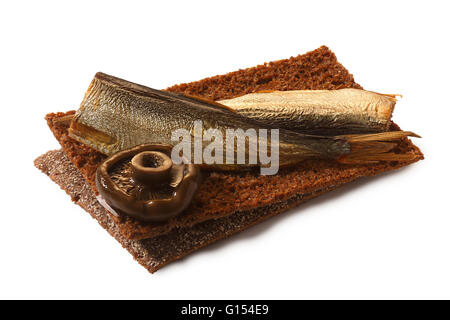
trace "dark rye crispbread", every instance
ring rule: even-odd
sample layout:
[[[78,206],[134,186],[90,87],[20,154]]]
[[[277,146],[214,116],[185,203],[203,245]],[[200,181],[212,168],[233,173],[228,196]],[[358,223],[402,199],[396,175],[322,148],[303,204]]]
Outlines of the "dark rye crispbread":
[[[181,258],[209,244],[243,230],[253,225],[287,210],[315,197],[324,192],[334,189],[337,185],[321,190],[305,194],[298,194],[287,201],[275,202],[269,205],[246,211],[239,211],[227,217],[206,221],[187,228],[175,228],[168,233],[153,238],[141,240],[130,240],[123,236],[117,224],[98,202],[91,188],[79,171],[75,167],[62,150],[55,150],[46,153],[35,160],[35,166],[41,170],[70,195],[73,201],[84,209],[126,249],[131,253],[134,258],[150,272],[153,273],[165,265]]]
[[[354,82],[353,76],[338,62],[334,53],[325,46],[321,47],[308,53],[287,59],[265,63],[262,65],[208,78],[195,82],[175,85],[166,89],[169,91],[199,96],[214,100],[220,100],[232,98],[249,93],[265,90],[294,90],[355,88],[362,89],[360,85]]]
[[[300,195],[326,190],[361,177],[373,175],[402,167],[423,158],[422,152],[407,139],[403,139],[397,151],[401,153],[410,153],[414,155],[413,161],[405,162],[384,162],[373,165],[342,165],[329,161],[307,161],[293,168],[283,169],[276,176],[261,176],[256,172],[238,173],[205,173],[205,179],[191,205],[184,214],[165,223],[143,223],[129,217],[115,218],[120,233],[128,239],[143,239],[167,233],[176,228],[186,228],[211,219],[217,219],[234,214],[239,211],[246,211],[269,206],[274,203],[288,202]],[[210,78],[189,84],[184,84],[172,87],[168,90],[206,97],[218,100],[241,95],[249,92],[267,89],[277,90],[298,89],[334,89],[348,87],[361,88],[343,66],[338,63],[334,54],[325,46],[301,56],[266,64],[256,67],[237,71],[226,75]],[[92,149],[76,142],[67,136],[67,126],[54,123],[54,119],[65,114],[49,114],[46,120],[68,157],[79,170],[95,192],[94,173],[104,156]],[[394,123],[392,128],[399,129]]]

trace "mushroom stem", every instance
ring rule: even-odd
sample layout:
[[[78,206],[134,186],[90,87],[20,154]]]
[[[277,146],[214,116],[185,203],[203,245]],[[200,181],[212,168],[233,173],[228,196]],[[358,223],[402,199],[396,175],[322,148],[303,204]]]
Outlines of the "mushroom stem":
[[[157,151],[143,151],[134,156],[131,160],[131,164],[133,172],[133,177],[138,181],[144,182],[150,185],[157,185],[169,182],[170,178],[170,173],[173,163],[169,156],[161,152]]]

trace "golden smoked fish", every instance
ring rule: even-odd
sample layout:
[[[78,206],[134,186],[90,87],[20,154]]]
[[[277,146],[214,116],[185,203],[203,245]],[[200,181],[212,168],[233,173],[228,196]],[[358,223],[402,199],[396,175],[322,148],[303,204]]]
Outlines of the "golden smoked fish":
[[[230,130],[242,129],[242,131],[252,130],[271,129],[262,123],[245,117],[220,104],[178,94],[153,89],[98,72],[91,83],[79,108],[71,122],[69,130],[69,136],[107,155],[144,143],[162,143],[176,145],[178,141],[174,142],[172,135],[178,129],[185,129],[192,137],[192,151],[199,141],[203,148],[209,146],[212,141],[205,138],[209,129],[215,129],[214,143],[219,136],[225,138]],[[396,154],[390,151],[397,145],[394,141],[407,136],[417,136],[410,132],[398,131],[375,134],[328,137],[307,135],[283,129],[279,129],[278,155],[280,167],[300,162],[306,159],[333,159],[340,162],[372,162],[382,160],[397,160],[408,159],[408,155]],[[249,161],[239,163],[226,161],[224,149],[223,162],[203,163],[208,168],[223,170],[233,170],[266,165],[259,157],[254,164]],[[258,142],[265,139],[269,150],[276,141],[260,135]],[[236,159],[243,146],[235,143],[232,156]],[[253,137],[249,136],[246,141],[245,160],[250,158],[249,152],[251,148],[246,148],[246,144],[251,145]],[[194,154],[190,159],[199,159]],[[201,121],[200,133],[197,125]],[[204,138],[197,139],[199,135]]]
[[[391,122],[391,118],[396,101],[395,95],[383,94],[358,89],[348,88],[336,90],[306,90],[257,92],[231,99],[218,101],[222,104],[231,108],[240,114],[276,128],[281,128],[298,131],[306,134],[331,135],[382,132],[388,130]]]

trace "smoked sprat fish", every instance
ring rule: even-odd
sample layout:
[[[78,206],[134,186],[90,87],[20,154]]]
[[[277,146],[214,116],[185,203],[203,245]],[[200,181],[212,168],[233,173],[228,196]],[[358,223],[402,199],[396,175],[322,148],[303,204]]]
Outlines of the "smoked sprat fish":
[[[352,88],[335,90],[303,90],[258,92],[218,102],[229,107],[240,114],[270,126],[298,131],[306,134],[325,135],[332,135],[383,132],[388,130],[391,122],[391,118],[396,102],[395,95],[378,93]]]
[[[202,130],[217,129],[225,138],[227,129],[260,129],[269,128],[265,124],[243,116],[220,104],[178,94],[153,89],[101,73],[97,73],[87,91],[79,109],[70,124],[69,136],[107,155],[145,143],[163,143],[175,145],[171,139],[173,130],[184,128],[193,134],[195,121],[202,120]],[[333,159],[340,162],[355,162],[368,163],[383,160],[407,160],[411,155],[397,154],[391,151],[396,145],[395,140],[408,136],[417,136],[411,132],[398,131],[364,135],[353,135],[329,137],[307,135],[280,128],[279,135],[279,167],[301,162],[307,159]],[[210,164],[205,166],[213,169],[226,170],[236,170],[248,168],[252,164],[227,164],[224,160],[224,164]],[[258,158],[257,165],[261,165]],[[267,141],[268,147],[271,141]]]

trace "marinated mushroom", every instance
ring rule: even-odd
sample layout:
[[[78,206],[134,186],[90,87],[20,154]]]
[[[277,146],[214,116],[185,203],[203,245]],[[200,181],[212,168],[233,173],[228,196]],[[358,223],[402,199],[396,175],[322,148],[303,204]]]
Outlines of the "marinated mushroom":
[[[142,221],[164,221],[180,214],[188,207],[198,187],[200,175],[199,169],[194,164],[174,164],[170,157],[172,148],[170,145],[160,144],[148,144],[138,146],[116,153],[105,160],[96,171],[96,184],[99,195],[99,201],[113,214],[120,212]]]

